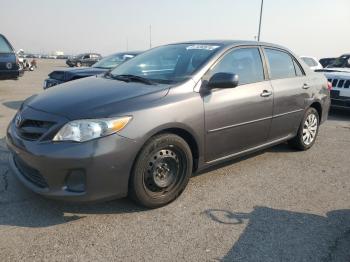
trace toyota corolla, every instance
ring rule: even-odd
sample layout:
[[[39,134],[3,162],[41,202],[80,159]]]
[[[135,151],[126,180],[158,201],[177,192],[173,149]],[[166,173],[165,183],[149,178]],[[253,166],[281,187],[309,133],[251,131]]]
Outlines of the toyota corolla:
[[[27,99],[9,125],[7,132],[7,143],[11,152],[10,165],[14,173],[29,189],[49,197],[77,201],[88,201],[123,197],[128,195],[142,205],[152,208],[164,205],[174,200],[185,188],[192,173],[227,160],[287,141],[293,147],[300,150],[307,150],[315,143],[320,124],[327,119],[330,102],[328,82],[322,74],[313,72],[299,58],[286,48],[268,43],[242,41],[201,41],[165,45],[150,50],[128,61],[104,75],[90,77],[53,87],[39,95]]]

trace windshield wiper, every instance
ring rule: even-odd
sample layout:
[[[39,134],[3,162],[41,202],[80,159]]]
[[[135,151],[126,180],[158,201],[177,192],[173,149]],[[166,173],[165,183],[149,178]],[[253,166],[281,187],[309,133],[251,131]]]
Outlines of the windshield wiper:
[[[151,80],[140,76],[130,74],[126,74],[116,75],[110,74],[107,76],[109,76],[114,79],[123,81],[128,82],[140,82],[146,84],[151,85],[155,84],[155,82]]]

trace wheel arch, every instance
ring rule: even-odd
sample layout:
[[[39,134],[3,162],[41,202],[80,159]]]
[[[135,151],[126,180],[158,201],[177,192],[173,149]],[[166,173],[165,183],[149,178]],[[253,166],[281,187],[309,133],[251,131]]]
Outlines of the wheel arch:
[[[151,131],[147,134],[137,155],[138,156],[141,151],[149,140],[155,136],[168,133],[177,135],[186,141],[186,142],[189,146],[191,150],[193,159],[193,173],[197,170],[202,149],[201,148],[201,143],[199,139],[191,129],[187,127],[187,126],[180,123],[172,123],[174,124],[170,124],[162,126],[161,126]],[[137,158],[136,156],[135,160],[135,162]]]
[[[186,142],[189,146],[191,150],[193,159],[193,171],[196,171],[198,167],[199,152],[199,148],[196,140],[192,134],[188,131],[184,129],[180,128],[167,128],[155,134],[156,135],[158,135],[164,133],[169,133],[177,135],[186,141]]]
[[[313,107],[312,108],[316,109],[316,110],[318,113],[319,117],[319,121],[323,120],[322,119],[322,106],[320,102],[318,101],[314,101],[309,107],[309,108]]]

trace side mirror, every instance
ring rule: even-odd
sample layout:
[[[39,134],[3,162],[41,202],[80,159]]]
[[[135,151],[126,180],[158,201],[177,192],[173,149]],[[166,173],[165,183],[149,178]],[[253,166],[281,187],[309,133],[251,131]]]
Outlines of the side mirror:
[[[210,89],[219,88],[233,88],[237,86],[238,86],[239,80],[239,76],[236,74],[227,73],[221,72],[223,73],[217,73],[215,74],[209,79],[208,86]]]

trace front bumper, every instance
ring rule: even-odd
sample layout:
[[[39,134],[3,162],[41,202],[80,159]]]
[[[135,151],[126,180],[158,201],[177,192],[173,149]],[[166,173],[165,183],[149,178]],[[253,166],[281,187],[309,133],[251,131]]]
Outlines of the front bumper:
[[[64,81],[54,79],[50,78],[44,80],[43,88],[46,89],[59,84],[64,83]]]
[[[0,79],[15,79],[19,77],[20,75],[20,71],[18,70],[0,70]]]
[[[340,108],[340,109],[344,108],[346,109],[350,109],[350,98],[345,98],[345,97],[343,98],[339,97],[337,98],[331,99],[331,107],[334,108]]]
[[[134,141],[120,136],[116,134],[102,138],[82,143],[66,142],[55,142],[47,141],[43,142],[35,141],[27,141],[18,136],[12,120],[7,132],[7,144],[11,153],[9,161],[11,170],[25,186],[35,192],[48,197],[62,200],[83,202],[126,197],[128,190],[128,182],[133,163],[139,148],[138,144]],[[75,171],[83,172],[84,176],[84,190],[79,192],[73,191],[67,185],[67,178]]]
[[[343,108],[350,109],[350,97],[344,96],[340,96],[340,91],[336,90],[331,90],[331,107],[334,108]]]

